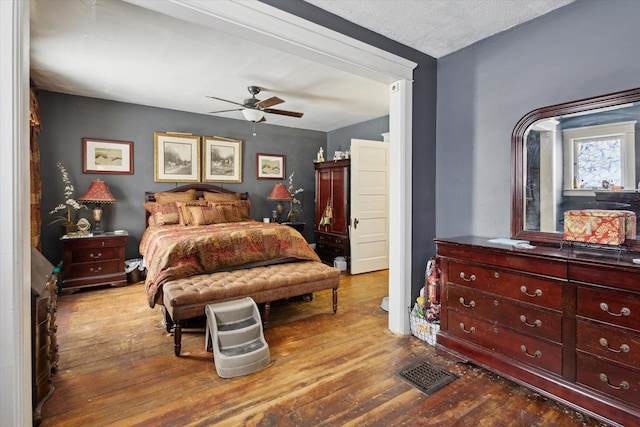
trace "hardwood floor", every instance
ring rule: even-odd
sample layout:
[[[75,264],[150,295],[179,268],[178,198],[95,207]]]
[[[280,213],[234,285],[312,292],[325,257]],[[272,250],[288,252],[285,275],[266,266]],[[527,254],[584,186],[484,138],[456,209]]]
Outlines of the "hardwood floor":
[[[457,363],[436,354],[434,348],[414,337],[397,337],[387,330],[387,313],[380,309],[380,302],[387,293],[387,271],[352,276],[343,275],[339,291],[338,314],[331,311],[331,291],[317,292],[312,302],[290,301],[272,305],[270,323],[264,334],[271,351],[271,364],[260,373],[224,380],[216,374],[212,353],[204,351],[204,329],[187,330],[183,335],[182,358],[173,356],[173,337],[166,333],[158,307],[148,308],[142,283],[120,288],[105,287],[60,296],[57,316],[60,363],[54,380],[55,392],[44,406],[42,426],[243,426],[383,426],[406,425],[461,426],[597,426],[601,424],[477,367]],[[461,377],[431,396],[423,394],[396,375],[397,370],[423,358]]]

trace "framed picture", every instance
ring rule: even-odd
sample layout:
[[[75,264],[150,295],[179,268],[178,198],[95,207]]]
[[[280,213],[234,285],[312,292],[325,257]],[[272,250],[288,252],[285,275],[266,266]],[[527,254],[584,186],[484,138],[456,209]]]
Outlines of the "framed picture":
[[[200,178],[200,137],[182,133],[160,133],[156,132],[154,135],[154,156],[155,182],[199,182]]]
[[[204,151],[202,168],[203,170],[203,182],[221,182],[238,183],[242,182],[242,141],[238,140],[219,137],[203,137],[204,143],[203,142]]]
[[[257,165],[256,169],[257,179],[284,179],[285,173],[285,156],[283,155],[265,154],[259,153],[256,155]]]
[[[83,160],[83,173],[133,174],[133,142],[109,140],[90,138],[82,138]]]

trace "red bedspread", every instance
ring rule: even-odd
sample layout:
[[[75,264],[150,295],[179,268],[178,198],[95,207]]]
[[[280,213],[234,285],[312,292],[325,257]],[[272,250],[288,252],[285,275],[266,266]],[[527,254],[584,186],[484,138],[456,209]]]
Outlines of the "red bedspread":
[[[161,300],[161,285],[167,281],[199,274],[208,273],[219,269],[244,265],[250,263],[291,258],[306,260],[321,261],[299,232],[288,226],[258,222],[233,222],[228,223],[199,226],[173,226],[150,227],[143,234],[140,245],[140,252],[144,257],[147,269],[146,288],[149,305],[154,308],[155,303]]]

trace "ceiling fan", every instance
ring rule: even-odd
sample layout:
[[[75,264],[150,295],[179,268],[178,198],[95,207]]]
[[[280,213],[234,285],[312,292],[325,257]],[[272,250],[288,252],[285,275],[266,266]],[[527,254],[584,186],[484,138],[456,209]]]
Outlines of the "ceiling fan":
[[[266,113],[277,114],[286,116],[299,118],[303,116],[303,113],[271,108],[270,107],[283,103],[285,101],[275,96],[263,100],[259,100],[255,97],[263,89],[257,86],[248,86],[247,88],[252,97],[245,99],[243,103],[240,103],[213,96],[206,96],[210,98],[238,105],[242,108],[229,109],[210,112],[212,114],[233,111],[241,111],[246,120],[254,122],[262,122],[266,121],[264,114]]]

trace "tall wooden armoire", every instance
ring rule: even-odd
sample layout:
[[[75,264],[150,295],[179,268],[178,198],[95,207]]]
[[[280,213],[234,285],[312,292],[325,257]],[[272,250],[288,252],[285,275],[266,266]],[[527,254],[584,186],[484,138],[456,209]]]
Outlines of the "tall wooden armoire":
[[[350,199],[350,160],[328,161],[314,164],[315,170],[315,226],[316,251],[323,262],[333,265],[334,259],[339,256],[343,256],[348,264],[350,253],[349,231],[350,217],[349,203]]]

